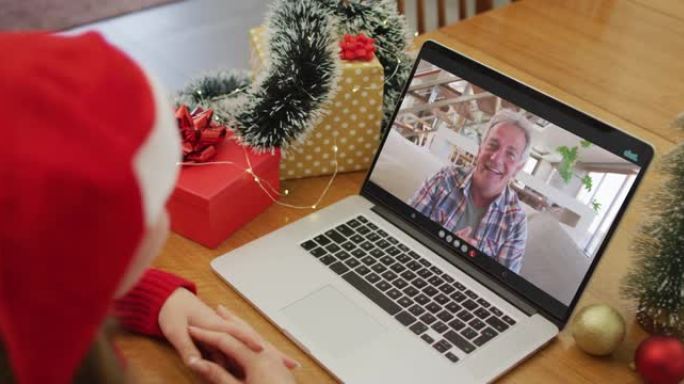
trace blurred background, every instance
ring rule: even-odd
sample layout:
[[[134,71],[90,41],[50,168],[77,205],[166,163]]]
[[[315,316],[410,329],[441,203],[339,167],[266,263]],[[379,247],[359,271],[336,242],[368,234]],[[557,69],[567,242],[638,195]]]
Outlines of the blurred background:
[[[105,36],[155,73],[170,90],[178,90],[191,78],[211,70],[222,68],[249,69],[249,30],[263,23],[271,0],[119,0],[115,1],[99,0],[0,0],[0,30],[33,29],[63,30],[72,33],[93,29],[101,31]],[[436,0],[427,0],[425,4],[425,26],[428,31],[437,28]],[[412,32],[416,31],[416,1],[405,1],[405,12]],[[447,1],[446,19],[448,23],[458,20],[458,1]],[[467,5],[468,14],[474,13],[474,0],[468,0]],[[509,4],[511,0],[494,0],[495,7]]]

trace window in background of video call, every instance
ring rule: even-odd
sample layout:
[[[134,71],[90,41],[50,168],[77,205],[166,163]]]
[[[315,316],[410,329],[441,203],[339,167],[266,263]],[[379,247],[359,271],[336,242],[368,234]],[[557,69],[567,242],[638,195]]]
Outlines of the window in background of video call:
[[[459,169],[465,174],[476,167],[479,148],[485,137],[490,119],[503,109],[523,114],[531,126],[531,143],[529,157],[526,161],[520,161],[521,169],[511,177],[508,188],[515,193],[527,223],[527,237],[523,252],[522,267],[518,272],[525,278],[526,262],[540,260],[540,253],[579,260],[579,265],[588,267],[605,237],[639,171],[639,167],[606,150],[540,118],[489,92],[423,60],[419,63],[370,179],[387,191],[408,204],[425,181],[444,167],[449,166]],[[580,284],[585,270],[578,273]]]

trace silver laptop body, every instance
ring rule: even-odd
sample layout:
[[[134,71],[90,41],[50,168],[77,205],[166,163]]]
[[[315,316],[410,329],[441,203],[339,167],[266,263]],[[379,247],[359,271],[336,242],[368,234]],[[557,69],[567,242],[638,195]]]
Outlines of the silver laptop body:
[[[460,80],[475,84],[547,122],[563,127],[562,123],[573,120],[571,133],[591,142],[617,160],[633,165],[636,173],[628,191],[621,196],[621,208],[614,217],[608,233],[602,233],[601,245],[587,252],[573,232],[577,227],[558,224],[560,238],[576,241],[578,253],[588,259],[580,273],[560,295],[545,287],[546,282],[532,280],[495,263],[488,256],[414,210],[392,187],[397,178],[383,171],[391,161],[389,153],[395,124],[385,138],[360,195],[349,197],[217,258],[211,264],[213,270],[291,339],[340,381],[348,383],[475,383],[492,381],[552,340],[566,323],[612,232],[652,156],[650,146],[465,57],[429,41],[423,47],[393,119],[394,124],[406,108],[419,109],[405,101],[410,88],[415,91],[418,75],[437,68],[458,79],[447,84],[461,96],[467,92]],[[409,173],[418,159],[399,151],[398,161]],[[530,218],[528,248],[545,233],[536,233]],[[369,232],[376,233],[374,246],[361,246],[369,240]],[[634,152],[642,156],[637,160],[630,156]],[[577,124],[589,127],[574,131]],[[629,150],[630,158],[618,155]],[[372,273],[381,278],[368,280]],[[420,279],[427,284],[412,284]],[[364,233],[355,232],[363,226]]]

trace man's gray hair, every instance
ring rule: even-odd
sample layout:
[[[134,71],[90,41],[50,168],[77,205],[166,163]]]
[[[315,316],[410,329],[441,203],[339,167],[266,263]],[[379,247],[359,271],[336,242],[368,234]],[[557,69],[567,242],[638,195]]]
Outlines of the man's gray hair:
[[[508,109],[501,109],[493,116],[489,122],[483,137],[481,144],[485,142],[491,129],[495,126],[504,123],[515,125],[524,132],[526,143],[522,156],[521,163],[527,162],[531,149],[531,144],[533,129],[532,123],[521,113]]]

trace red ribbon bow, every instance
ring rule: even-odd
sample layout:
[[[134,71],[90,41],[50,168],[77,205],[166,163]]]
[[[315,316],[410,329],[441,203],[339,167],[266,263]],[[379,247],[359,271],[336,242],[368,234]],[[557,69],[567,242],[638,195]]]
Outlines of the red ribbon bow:
[[[182,141],[183,160],[193,162],[205,162],[212,158],[216,152],[215,145],[223,141],[228,129],[212,120],[213,110],[209,109],[205,110],[200,107],[195,108],[191,113],[186,106],[181,104],[175,112],[175,116],[181,133]]]
[[[359,60],[368,61],[372,60],[376,49],[374,43],[374,39],[368,37],[361,33],[362,34],[355,35],[345,34],[343,39],[339,44],[341,49],[340,54],[340,58],[344,60]]]

